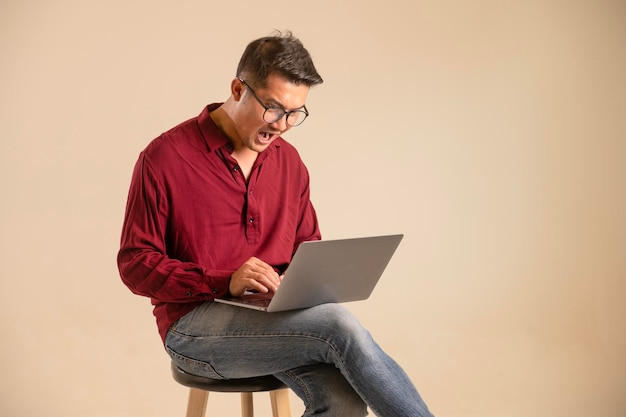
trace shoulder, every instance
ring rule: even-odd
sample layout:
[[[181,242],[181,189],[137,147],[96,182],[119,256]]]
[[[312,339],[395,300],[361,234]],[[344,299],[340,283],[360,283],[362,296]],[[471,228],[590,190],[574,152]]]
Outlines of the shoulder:
[[[295,146],[294,146],[285,139],[281,137],[278,137],[275,142],[276,152],[281,158],[293,163],[305,164],[304,163],[298,151]]]
[[[170,160],[178,155],[183,155],[200,148],[202,144],[201,136],[197,122],[197,117],[195,117],[183,122],[164,132],[150,142],[144,150],[143,153],[147,159],[156,162],[164,162]]]
[[[309,177],[308,169],[299,152],[293,145],[281,137],[281,138],[276,139],[276,147],[274,150],[272,159],[276,165],[275,167],[278,171],[276,175],[282,175],[283,177],[295,180],[304,184],[308,183]]]

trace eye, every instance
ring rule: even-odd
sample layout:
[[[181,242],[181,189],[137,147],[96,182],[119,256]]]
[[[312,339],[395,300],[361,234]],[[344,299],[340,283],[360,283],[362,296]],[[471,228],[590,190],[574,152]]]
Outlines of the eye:
[[[271,114],[277,116],[281,116],[285,114],[284,110],[281,108],[273,106],[268,106],[266,111]]]

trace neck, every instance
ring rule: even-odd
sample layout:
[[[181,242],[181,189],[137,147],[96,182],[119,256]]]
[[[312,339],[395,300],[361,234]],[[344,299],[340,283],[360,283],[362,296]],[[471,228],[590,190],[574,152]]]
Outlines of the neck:
[[[219,129],[226,135],[234,150],[238,150],[245,147],[234,126],[234,122],[229,113],[229,102],[227,101],[210,113],[210,116]]]
[[[223,107],[227,104],[225,103],[213,111],[209,114],[211,118],[214,122],[223,132],[225,134],[230,138],[231,134],[229,131],[232,130],[233,122],[229,115]]]
[[[231,155],[238,163],[245,178],[248,178],[258,154],[258,152],[252,150],[245,146],[239,136],[236,129],[234,127],[234,123],[228,112],[229,108],[229,103],[227,102],[209,114],[210,116],[215,123],[226,136],[233,148],[233,151]]]

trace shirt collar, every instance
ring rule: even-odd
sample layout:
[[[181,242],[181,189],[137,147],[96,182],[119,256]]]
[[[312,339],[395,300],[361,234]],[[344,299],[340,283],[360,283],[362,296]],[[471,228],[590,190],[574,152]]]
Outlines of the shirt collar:
[[[229,142],[228,138],[220,128],[215,123],[209,114],[224,103],[212,103],[205,107],[198,117],[198,126],[207,146],[210,151],[225,147],[232,151],[232,147]],[[274,148],[279,148],[282,140],[282,136],[273,141],[272,146],[271,146],[260,154],[261,155],[266,154]]]
[[[209,114],[223,104],[221,103],[212,103],[205,107],[198,117],[198,126],[209,150],[210,151],[229,145],[228,138],[215,123]]]

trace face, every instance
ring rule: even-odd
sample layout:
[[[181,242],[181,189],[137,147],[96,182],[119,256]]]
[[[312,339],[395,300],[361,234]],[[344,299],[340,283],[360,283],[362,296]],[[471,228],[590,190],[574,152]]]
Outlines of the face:
[[[267,107],[277,107],[287,112],[303,108],[310,88],[303,84],[297,85],[278,75],[271,75],[267,81],[267,86],[263,88],[250,84],[258,100],[254,96],[247,86],[240,79],[234,79],[232,87],[233,97],[237,103],[234,118],[239,143],[235,143],[235,149],[244,147],[256,152],[262,152],[278,137],[290,129],[284,117],[273,123],[268,123],[262,118],[265,111],[259,100]]]

